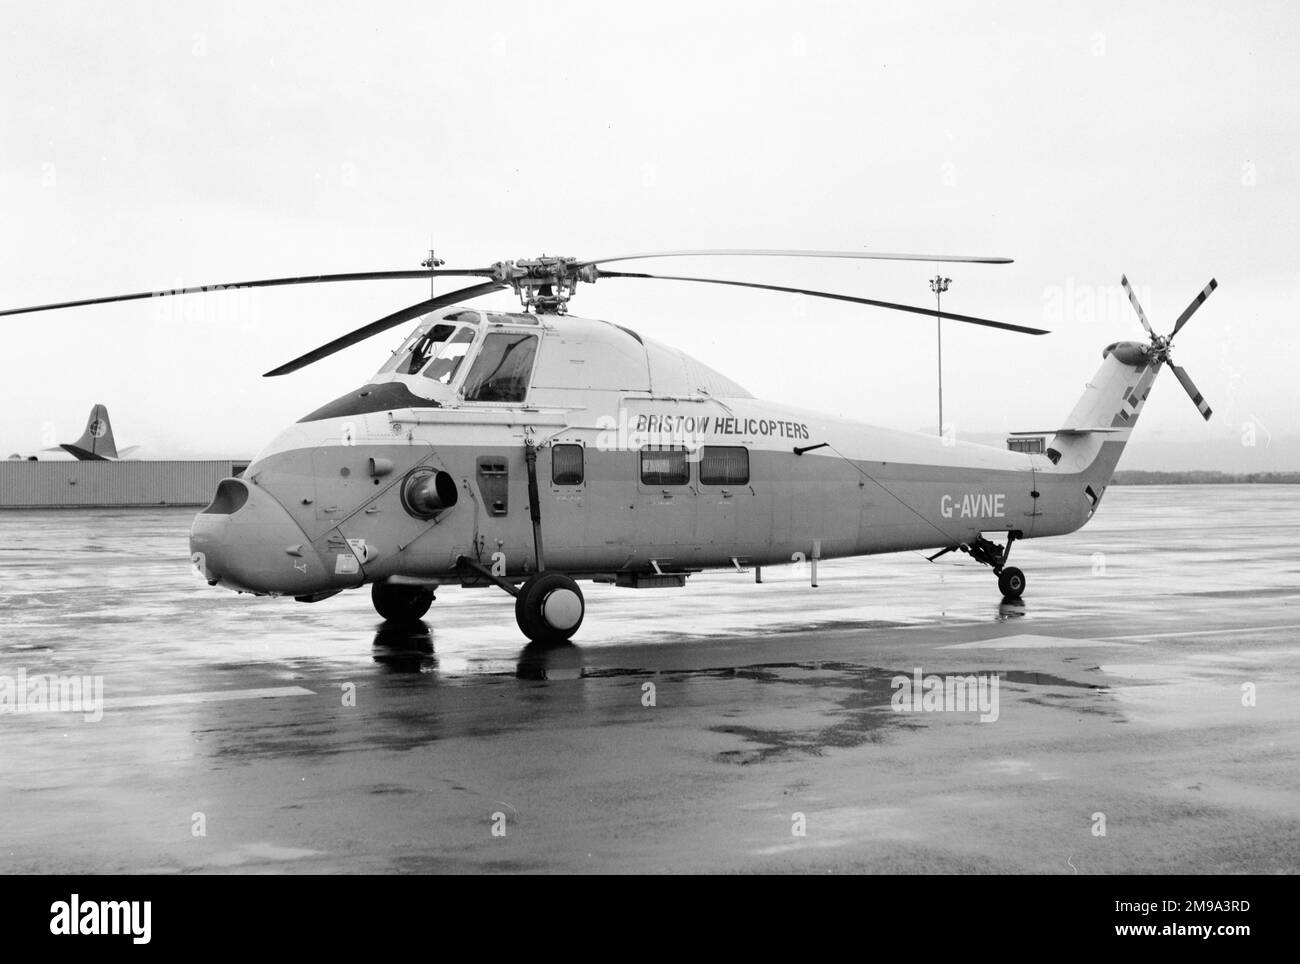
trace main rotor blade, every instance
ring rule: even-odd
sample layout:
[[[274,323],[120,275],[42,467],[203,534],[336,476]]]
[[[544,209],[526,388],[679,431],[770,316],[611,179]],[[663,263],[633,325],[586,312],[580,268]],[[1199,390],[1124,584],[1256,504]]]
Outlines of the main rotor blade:
[[[506,287],[502,283],[493,281],[453,291],[405,308],[333,340],[266,373],[262,377],[271,377],[293,372],[377,334],[434,310],[462,301],[488,294]]]
[[[1203,418],[1207,421],[1211,418],[1212,410],[1198,390],[1190,377],[1182,367],[1171,363],[1171,368],[1174,374],[1199,410]]]
[[[618,261],[671,257],[724,256],[802,257],[810,258],[954,262],[998,264],[1012,263],[1014,259],[997,257],[979,256],[917,254],[810,250],[725,249],[696,249],[632,254],[585,261],[580,264],[603,264]]]
[[[1155,333],[1146,316],[1126,276],[1122,275],[1121,281],[1122,285],[1127,293],[1128,297],[1138,316],[1141,323],[1149,335],[1154,338]]]
[[[803,295],[826,299],[886,308],[933,317],[937,317],[1016,332],[1037,335],[1050,333],[1045,330],[947,312],[858,297],[806,289],[748,282],[694,277],[670,276],[642,273],[601,271],[597,278],[634,278],[681,281],[743,287]]]
[[[493,268],[476,269],[435,269],[344,273],[243,281],[219,285],[166,289],[85,299],[20,308],[0,310],[2,316],[101,304],[189,294],[220,291],[235,288],[254,288],[306,284],[378,280],[423,279],[442,276],[457,277],[495,277]]]
[[[1169,337],[1172,339],[1180,330],[1191,316],[1217,287],[1217,282],[1213,277],[1208,284],[1193,300],[1179,317]]]

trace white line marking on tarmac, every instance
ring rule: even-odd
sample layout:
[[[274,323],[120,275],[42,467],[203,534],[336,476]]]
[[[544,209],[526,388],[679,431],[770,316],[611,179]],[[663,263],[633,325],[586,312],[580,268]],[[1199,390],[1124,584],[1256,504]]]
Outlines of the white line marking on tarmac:
[[[1016,634],[962,643],[940,646],[939,649],[1032,649],[1113,646],[1122,646],[1120,642],[1108,642],[1093,638],[1058,637],[1029,634]]]
[[[104,709],[118,709],[175,705],[197,704],[215,702],[291,696],[316,695],[315,692],[298,686],[281,686],[264,688],[237,690],[225,690],[136,697],[108,698],[104,700]]]
[[[1237,634],[1275,630],[1287,630],[1300,629],[1300,624],[1288,624],[1264,626],[1227,628],[1210,630],[1152,633],[1145,633],[1133,635],[1099,637],[1106,640],[1117,641],[1139,640],[1162,638]]]

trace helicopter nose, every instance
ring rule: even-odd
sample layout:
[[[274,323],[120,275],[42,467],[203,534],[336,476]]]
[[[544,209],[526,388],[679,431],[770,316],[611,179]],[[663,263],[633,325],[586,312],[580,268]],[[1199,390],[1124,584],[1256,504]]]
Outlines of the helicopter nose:
[[[236,590],[264,594],[308,595],[329,587],[331,582],[327,569],[308,537],[279,502],[262,487],[235,478],[220,481],[212,502],[194,518],[190,536],[191,559],[197,570],[210,585],[220,584]]]

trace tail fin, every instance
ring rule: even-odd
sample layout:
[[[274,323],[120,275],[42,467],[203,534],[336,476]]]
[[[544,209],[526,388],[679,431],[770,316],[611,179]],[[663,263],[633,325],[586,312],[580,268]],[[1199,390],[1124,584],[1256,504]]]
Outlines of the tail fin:
[[[1152,328],[1127,278],[1123,276],[1121,281],[1144,329],[1150,337],[1149,343],[1127,341],[1110,344],[1103,352],[1103,363],[1062,428],[1055,435],[1046,454],[1059,473],[1073,473],[1084,486],[1084,492],[1093,510],[1109,482],[1159,370],[1167,362],[1203,418],[1208,421],[1212,411],[1187,373],[1173,362],[1171,355],[1173,339],[1218,285],[1213,277],[1179,317],[1169,335],[1159,336]]]
[[[1147,351],[1147,346],[1134,342],[1120,342],[1110,346],[1103,352],[1103,363],[1060,430],[1054,436],[1046,454],[1062,473],[1081,473],[1098,494],[1107,485],[1140,414],[1151,387],[1163,363],[1162,359]]]
[[[75,443],[61,443],[62,448],[82,460],[115,460],[119,458],[106,406],[97,403],[91,409],[83,436]]]

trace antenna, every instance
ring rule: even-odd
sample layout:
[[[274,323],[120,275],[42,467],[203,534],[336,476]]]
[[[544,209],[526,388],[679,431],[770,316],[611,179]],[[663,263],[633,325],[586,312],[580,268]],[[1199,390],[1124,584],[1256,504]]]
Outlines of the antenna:
[[[942,328],[941,299],[942,293],[947,291],[952,280],[937,274],[929,282],[931,290],[936,294],[936,325],[938,369],[938,425],[940,438],[944,434],[942,383]]]

